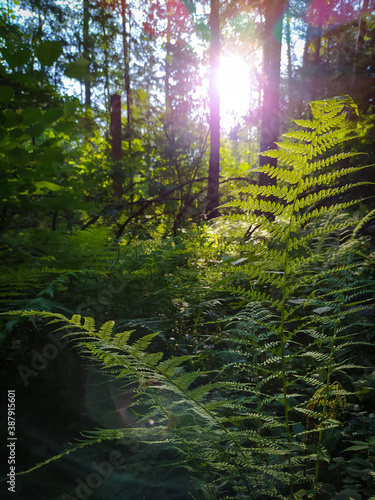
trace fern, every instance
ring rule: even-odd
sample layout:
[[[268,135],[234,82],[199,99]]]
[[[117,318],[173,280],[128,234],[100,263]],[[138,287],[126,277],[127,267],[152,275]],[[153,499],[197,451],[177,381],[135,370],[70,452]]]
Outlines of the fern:
[[[363,183],[334,184],[364,167],[349,165],[356,155],[343,149],[355,134],[354,123],[347,120],[347,112],[356,113],[356,107],[349,97],[311,103],[312,120],[295,120],[299,129],[288,133],[278,149],[264,154],[279,159],[279,168],[265,166],[257,170],[277,179],[277,186],[248,186],[237,192],[237,199],[224,206],[231,212],[219,221],[216,230],[222,239],[225,226],[232,231],[224,247],[226,256],[220,264],[216,255],[209,273],[217,279],[217,293],[232,294],[231,304],[237,311],[220,317],[206,322],[202,311],[222,306],[222,298],[208,299],[195,306],[186,305],[175,313],[176,322],[195,309],[196,320],[190,327],[196,337],[207,324],[216,328],[209,336],[213,346],[173,356],[159,349],[162,321],[149,317],[105,322],[97,329],[94,318],[32,310],[12,312],[21,316],[37,315],[59,325],[84,357],[95,362],[117,382],[124,394],[136,390],[130,408],[136,419],[134,426],[115,429],[101,429],[85,433],[86,440],[67,451],[113,439],[126,443],[135,439],[146,448],[150,446],[169,451],[161,466],[184,469],[195,482],[195,490],[190,493],[196,498],[226,499],[315,498],[320,494],[322,469],[331,459],[324,437],[339,427],[354,388],[346,386],[346,374],[353,370],[363,370],[360,350],[368,348],[371,323],[361,314],[372,307],[375,284],[365,275],[362,242],[354,239],[362,223],[348,221],[347,211],[356,201],[344,196]],[[151,278],[157,255],[145,252],[141,255],[145,263],[128,279]],[[245,225],[250,226],[251,239],[244,242],[239,236]],[[166,249],[167,258],[173,260],[180,255]],[[343,237],[351,224],[354,229],[350,238]],[[163,296],[169,289],[164,281]],[[202,345],[207,341],[204,330]]]
[[[233,201],[225,206],[237,212],[233,215],[228,215],[227,220],[234,223],[243,220],[252,226],[252,240],[243,250],[246,260],[242,266],[244,273],[255,283],[250,290],[237,288],[235,292],[251,304],[251,311],[261,305],[257,298],[271,291],[269,306],[277,317],[276,326],[263,326],[253,313],[249,314],[247,327],[252,334],[252,342],[248,357],[256,361],[255,379],[259,381],[255,387],[258,395],[257,408],[260,415],[262,406],[283,402],[284,412],[285,449],[290,477],[290,493],[293,498],[298,494],[296,488],[298,473],[292,474],[296,440],[292,429],[298,422],[295,418],[296,412],[306,412],[306,405],[302,402],[311,387],[317,387],[324,397],[320,416],[315,415],[319,423],[315,473],[310,475],[311,492],[317,492],[319,488],[319,463],[326,455],[322,446],[323,434],[328,425],[329,390],[332,386],[332,379],[337,373],[361,367],[339,358],[353,340],[353,330],[343,335],[343,324],[364,309],[368,309],[374,285],[367,280],[354,280],[355,270],[361,265],[351,248],[332,247],[328,240],[338,240],[338,234],[349,226],[347,220],[339,222],[338,213],[356,202],[353,200],[330,204],[330,198],[337,198],[354,188],[358,188],[362,183],[330,187],[335,181],[364,167],[341,166],[343,162],[355,157],[355,153],[336,151],[354,136],[353,125],[345,118],[348,110],[356,112],[356,107],[349,97],[311,103],[312,120],[295,120],[297,125],[307,130],[294,131],[284,135],[289,142],[278,143],[279,150],[268,151],[263,155],[279,159],[278,168],[265,166],[257,170],[277,179],[277,186],[250,186],[240,191],[251,197],[245,201]],[[314,361],[309,371],[301,376],[297,369],[307,356]],[[262,326],[275,340],[263,346],[258,332]],[[231,333],[231,339],[243,346],[238,325]],[[325,372],[325,381],[315,380],[318,366],[320,372]],[[275,373],[280,381],[277,397],[271,395],[275,390]],[[344,304],[354,302],[359,308],[346,308]],[[305,455],[307,466],[311,458],[301,449],[299,454]],[[254,216],[254,211],[267,212],[267,217],[261,214]],[[242,368],[245,372],[249,370],[245,363]],[[321,171],[333,167],[334,171]],[[324,159],[316,159],[324,153]],[[261,384],[263,394],[258,390]]]

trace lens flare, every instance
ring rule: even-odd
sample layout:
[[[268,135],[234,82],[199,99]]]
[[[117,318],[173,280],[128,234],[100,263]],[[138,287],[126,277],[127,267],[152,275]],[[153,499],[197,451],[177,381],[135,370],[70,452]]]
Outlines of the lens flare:
[[[221,119],[222,125],[226,127],[235,120],[245,115],[249,109],[251,89],[251,68],[239,54],[226,54],[221,57],[218,81],[220,93]]]

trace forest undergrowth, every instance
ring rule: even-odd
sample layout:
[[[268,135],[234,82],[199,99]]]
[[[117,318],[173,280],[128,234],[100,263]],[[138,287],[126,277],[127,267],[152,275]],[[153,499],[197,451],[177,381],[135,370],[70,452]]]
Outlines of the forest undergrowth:
[[[213,222],[199,224],[170,238],[157,229],[151,237],[115,241],[110,227],[89,228],[72,235],[42,232],[20,236],[18,252],[31,247],[27,264],[5,274],[2,286],[2,309],[8,311],[2,342],[7,352],[9,366],[27,365],[28,347],[32,335],[41,340],[54,332],[68,340],[108,391],[105,399],[113,405],[104,406],[96,428],[84,430],[82,439],[29,467],[30,476],[74,451],[112,441],[124,451],[125,462],[117,468],[116,480],[135,498],[256,499],[314,499],[357,500],[375,498],[375,414],[372,401],[375,391],[374,344],[374,254],[372,238],[362,233],[375,216],[375,212],[364,209],[372,203],[357,196],[365,182],[360,179],[367,159],[351,148],[351,141],[358,135],[355,105],[349,96],[311,103],[311,119],[295,120],[295,126],[267,156],[278,158],[278,169],[267,166],[252,170],[269,175],[270,185],[240,187],[221,208],[223,215]],[[29,382],[40,374],[17,370]],[[104,499],[99,487],[94,495]]]

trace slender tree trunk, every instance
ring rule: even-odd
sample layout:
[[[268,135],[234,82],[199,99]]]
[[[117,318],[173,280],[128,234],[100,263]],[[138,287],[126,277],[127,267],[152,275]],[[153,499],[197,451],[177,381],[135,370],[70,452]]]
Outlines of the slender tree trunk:
[[[263,92],[262,117],[260,147],[262,153],[268,149],[275,149],[279,134],[279,97],[280,75],[281,52],[282,30],[282,22],[283,14],[286,4],[285,0],[267,0],[265,4],[265,16],[263,52],[265,81]],[[276,180],[263,173],[259,173],[259,185],[275,185]],[[260,166],[268,164],[275,167],[277,166],[277,159],[260,156]]]
[[[109,78],[109,62],[107,42],[107,36],[105,24],[104,22],[102,26],[103,34],[103,39],[105,48],[104,49],[104,74],[105,82],[104,91],[105,105],[106,111],[109,115],[110,111],[110,101]]]
[[[321,59],[320,55],[321,49],[322,33],[322,29],[319,23],[319,32],[317,36],[316,35],[315,44],[314,63],[315,66],[318,66],[320,63]]]
[[[42,12],[41,7],[42,6],[38,5],[38,24],[37,35],[40,40],[44,39],[43,38],[43,26],[44,22],[42,18]]]
[[[210,26],[211,32],[210,57],[210,87],[209,91],[210,105],[210,147],[209,170],[207,204],[206,210],[208,219],[217,218],[220,214],[218,209],[219,203],[219,185],[220,163],[220,101],[218,79],[220,56],[220,23],[219,0],[211,0]]]
[[[121,122],[121,96],[117,94],[113,94],[111,97],[111,125],[112,147],[112,154],[113,166],[112,177],[114,193],[116,198],[121,199],[123,194],[123,175],[121,162],[122,158],[122,145]]]
[[[311,39],[313,35],[313,29],[311,25],[308,25],[306,33],[305,43],[304,48],[302,65],[305,68],[309,62],[309,48],[311,43]]]
[[[83,57],[89,61],[90,61],[90,45],[89,22],[89,0],[83,0]],[[90,79],[89,64],[86,69],[86,72],[84,80],[85,92],[85,105],[89,107],[91,104],[91,86]]]
[[[369,8],[369,0],[363,0],[362,8],[361,8],[359,20],[358,25],[358,31],[355,50],[352,79],[351,84],[351,89],[353,89],[355,85],[355,80],[358,75],[359,71],[359,67],[358,63],[359,58],[364,46],[364,40],[367,28],[366,18],[364,17]]]
[[[287,53],[287,72],[288,84],[289,104],[291,103],[292,99],[292,83],[293,79],[292,64],[292,59],[291,40],[290,19],[289,14],[286,19],[286,31]]]
[[[166,48],[165,71],[164,87],[165,97],[165,104],[166,118],[168,123],[170,118],[169,114],[171,113],[171,107],[170,84],[171,58],[172,58],[171,49],[171,15],[172,15],[170,2],[167,0],[166,13],[167,18],[166,41]]]
[[[322,50],[323,24],[324,24],[325,12],[327,8],[327,4],[322,4],[318,10],[317,19],[317,33],[315,37],[314,44],[314,55],[312,67],[312,71],[314,76],[315,83],[318,80],[320,72],[320,68],[322,57]],[[319,88],[320,86],[313,82],[311,89],[311,95],[310,99],[313,100],[319,98],[320,93]]]
[[[131,99],[130,76],[130,66],[129,61],[130,43],[130,39],[126,24],[126,7],[125,0],[121,0],[122,25],[123,29],[122,37],[123,39],[123,47],[124,69],[124,76],[126,95],[127,123],[127,132],[128,152],[130,157],[132,150],[132,120]],[[130,200],[132,204],[134,200],[134,177],[133,168],[130,160],[129,164],[130,166]]]
[[[131,150],[131,114],[132,116],[131,107],[131,96],[130,79],[129,56],[130,49],[129,34],[127,31],[126,20],[126,7],[125,0],[121,0],[122,18],[123,34],[122,32],[123,44],[124,72],[124,76],[126,95],[127,121],[127,131],[129,147],[129,150]]]

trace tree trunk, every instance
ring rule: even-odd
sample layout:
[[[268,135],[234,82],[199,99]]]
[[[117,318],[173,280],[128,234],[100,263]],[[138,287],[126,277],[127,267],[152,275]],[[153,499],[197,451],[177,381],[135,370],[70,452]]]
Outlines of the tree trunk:
[[[218,79],[220,56],[220,25],[219,0],[211,0],[210,26],[211,32],[210,55],[210,87],[209,91],[210,105],[210,147],[209,170],[207,204],[206,211],[208,219],[217,218],[220,214],[218,209],[219,203],[219,184],[220,162],[220,101]]]
[[[90,61],[90,46],[89,23],[89,0],[83,0],[83,56],[86,60]],[[84,78],[85,96],[85,104],[87,107],[91,106],[91,86],[90,79],[89,64],[86,69],[86,73]]]
[[[104,52],[104,78],[105,82],[104,87],[104,93],[105,105],[106,113],[110,114],[110,101],[109,78],[109,60],[107,44],[107,39],[108,39],[106,31],[105,23],[103,23],[102,28],[104,47],[105,45]]]
[[[292,58],[291,41],[290,18],[288,14],[286,21],[286,32],[287,54],[287,68],[288,90],[288,94],[289,107],[292,100],[292,83],[293,79],[292,64]]]
[[[131,107],[131,95],[130,80],[129,57],[130,42],[129,41],[130,37],[127,31],[126,22],[126,7],[125,0],[121,0],[121,5],[122,23],[123,31],[122,35],[123,41],[124,74],[125,87],[126,93],[127,124],[127,133],[126,133],[128,145],[128,151],[130,157],[132,148],[132,138]],[[130,174],[130,200],[132,204],[134,200],[134,175],[132,165],[130,160],[129,162]]]
[[[359,69],[358,60],[363,49],[364,45],[364,40],[366,32],[367,26],[365,15],[369,8],[369,0],[363,0],[362,8],[361,8],[359,20],[358,25],[358,32],[357,37],[354,57],[353,72],[351,84],[351,89],[354,89],[355,85],[355,80],[359,73]]]
[[[131,96],[130,81],[129,58],[129,35],[127,31],[126,24],[126,7],[125,0],[122,0],[121,4],[122,14],[122,21],[123,31],[122,35],[123,39],[123,47],[124,69],[124,77],[126,94],[127,120],[127,133],[129,146],[129,150],[131,150]]]
[[[166,48],[165,71],[164,87],[165,97],[165,106],[167,124],[170,119],[171,107],[170,84],[171,58],[171,15],[172,15],[170,2],[167,0],[166,11],[167,22],[166,35]]]
[[[263,92],[262,119],[261,130],[260,151],[263,152],[269,149],[275,149],[277,140],[279,135],[279,97],[280,75],[281,50],[282,30],[282,20],[283,14],[286,4],[285,0],[266,0],[265,8],[264,43],[263,47],[264,67],[265,82]],[[264,173],[259,173],[259,185],[276,185],[276,180]],[[276,158],[269,158],[264,156],[260,156],[260,166],[268,164],[275,167],[277,166],[277,162]]]
[[[113,166],[112,177],[114,193],[116,198],[121,199],[123,194],[123,175],[121,162],[122,158],[122,145],[121,122],[121,96],[117,94],[111,95],[111,125],[112,147],[112,159],[114,164]]]
[[[305,69],[309,62],[309,49],[313,35],[313,27],[309,24],[308,24],[306,32],[306,36],[305,41],[303,56],[302,67]]]
[[[320,59],[321,43],[322,37],[321,33],[319,33],[315,40],[315,50],[314,59],[314,63],[317,67],[320,63]]]

